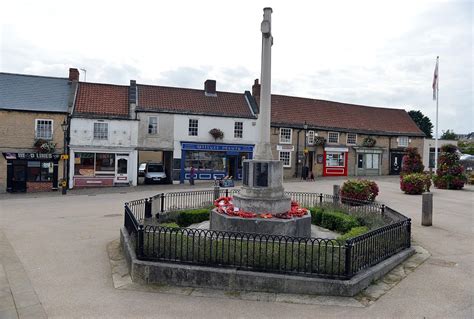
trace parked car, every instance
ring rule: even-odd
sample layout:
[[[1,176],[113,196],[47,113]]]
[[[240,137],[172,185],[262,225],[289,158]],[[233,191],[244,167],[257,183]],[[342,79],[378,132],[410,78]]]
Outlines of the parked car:
[[[165,183],[167,179],[166,173],[165,172],[164,165],[161,163],[141,163],[139,166],[138,176],[140,177],[144,177],[145,184],[156,183]]]

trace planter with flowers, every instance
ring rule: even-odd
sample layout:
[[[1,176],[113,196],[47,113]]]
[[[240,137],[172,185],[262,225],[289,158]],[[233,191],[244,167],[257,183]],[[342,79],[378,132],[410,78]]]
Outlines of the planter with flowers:
[[[326,142],[326,139],[322,136],[315,136],[314,139],[314,145],[317,146],[324,146]]]
[[[379,189],[377,184],[373,181],[362,179],[355,179],[353,180],[348,180],[344,182],[341,188],[340,193],[342,202],[352,205],[358,205],[358,202],[364,202],[369,201],[373,202],[379,193]]]
[[[53,153],[55,152],[56,144],[51,141],[48,141],[43,139],[39,139],[35,141],[34,145],[37,151],[41,153]]]
[[[217,128],[214,128],[210,130],[209,133],[215,140],[219,139],[223,139],[224,135],[223,131]]]
[[[369,136],[369,137],[364,138],[363,143],[362,141],[362,146],[367,147],[374,147],[376,144],[376,140],[373,138]]]
[[[438,161],[438,168],[435,176],[434,177],[434,183],[437,188],[444,189],[453,189],[458,190],[463,188],[467,180],[467,177],[464,173],[464,167],[460,164],[459,160],[459,156],[457,153],[457,146],[449,144],[442,146],[441,150],[441,154]]]

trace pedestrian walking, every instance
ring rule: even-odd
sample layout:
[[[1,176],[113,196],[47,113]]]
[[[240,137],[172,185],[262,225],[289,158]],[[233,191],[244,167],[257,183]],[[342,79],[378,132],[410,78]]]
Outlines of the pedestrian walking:
[[[192,165],[190,171],[190,180],[189,178],[190,185],[194,186],[194,179],[195,169]]]

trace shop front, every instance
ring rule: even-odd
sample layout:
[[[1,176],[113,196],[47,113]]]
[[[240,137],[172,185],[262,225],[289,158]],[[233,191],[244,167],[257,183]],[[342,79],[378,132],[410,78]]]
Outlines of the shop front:
[[[348,148],[340,147],[325,147],[324,150],[323,173],[323,176],[347,176],[348,171],[347,170],[348,152]]]
[[[207,180],[221,179],[227,176],[235,180],[242,180],[242,164],[243,160],[252,158],[254,145],[236,144],[198,143],[181,142],[181,159],[175,159],[175,168],[179,168],[179,178],[181,183],[190,178],[191,167],[194,167],[195,171],[194,179]]]
[[[369,147],[354,147],[356,154],[356,167],[355,171],[357,176],[362,176],[381,175],[382,164],[382,160],[383,148]]]
[[[99,152],[75,150],[71,152],[72,163],[71,171],[72,187],[96,187],[101,186],[136,185],[136,152],[107,152],[103,151]]]
[[[58,189],[58,163],[62,154],[27,153],[21,153],[10,152],[2,154],[7,162],[7,192],[34,192],[56,190]]]

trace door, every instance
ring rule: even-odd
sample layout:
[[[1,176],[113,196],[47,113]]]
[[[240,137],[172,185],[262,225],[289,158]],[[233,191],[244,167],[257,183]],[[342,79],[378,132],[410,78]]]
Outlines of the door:
[[[230,178],[231,175],[233,180],[234,178],[234,180],[238,178],[237,173],[238,161],[238,157],[236,156],[228,156],[227,160],[227,174]]]
[[[127,183],[129,182],[128,171],[128,156],[121,156],[117,155],[116,160],[116,166],[115,183]]]
[[[13,192],[26,192],[26,183],[27,175],[26,177],[27,172],[27,168],[26,161],[17,161],[19,162],[13,164],[12,189]]]
[[[399,175],[401,171],[403,155],[405,154],[401,153],[396,153],[392,152],[390,158],[390,175]]]

